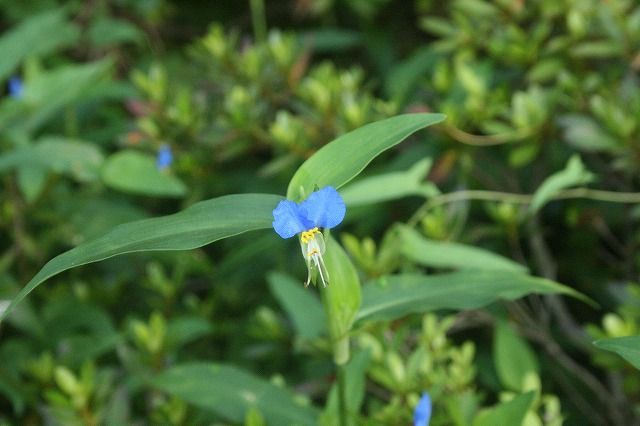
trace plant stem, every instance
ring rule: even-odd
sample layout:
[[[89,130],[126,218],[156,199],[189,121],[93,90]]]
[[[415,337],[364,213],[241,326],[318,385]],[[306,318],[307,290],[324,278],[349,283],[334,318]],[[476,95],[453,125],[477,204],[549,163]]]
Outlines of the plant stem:
[[[415,226],[426,212],[435,207],[453,202],[467,200],[479,200],[511,203],[516,204],[530,204],[533,199],[533,194],[521,194],[482,190],[463,190],[435,196],[428,199],[414,214],[408,221],[408,225]],[[561,191],[554,196],[552,200],[572,199],[581,198],[604,202],[627,203],[640,203],[640,193],[597,190],[586,188],[574,188]]]
[[[267,31],[266,13],[265,12],[264,0],[250,0],[250,7],[251,13],[252,23],[254,34],[256,41],[261,43],[266,41]]]
[[[337,369],[338,400],[338,408],[339,426],[347,426],[346,392],[345,365],[336,365]]]

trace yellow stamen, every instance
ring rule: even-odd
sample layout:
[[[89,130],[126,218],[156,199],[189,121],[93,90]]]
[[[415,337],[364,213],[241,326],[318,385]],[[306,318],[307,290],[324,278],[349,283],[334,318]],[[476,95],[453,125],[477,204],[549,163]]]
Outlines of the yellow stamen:
[[[306,244],[311,240],[315,239],[315,234],[319,234],[320,232],[317,226],[309,230],[301,232],[301,241]]]
[[[311,257],[315,254],[316,255],[320,254],[319,250],[315,248],[311,250],[310,250],[307,255],[309,256],[307,257]]]

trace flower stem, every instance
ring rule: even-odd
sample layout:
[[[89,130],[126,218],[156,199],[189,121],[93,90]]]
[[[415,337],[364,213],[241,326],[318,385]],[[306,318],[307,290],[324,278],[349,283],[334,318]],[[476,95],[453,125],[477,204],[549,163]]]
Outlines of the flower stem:
[[[481,190],[463,190],[439,195],[429,198],[414,214],[408,221],[409,226],[415,226],[429,210],[438,206],[458,201],[471,200],[477,200],[501,202],[506,202],[516,204],[530,204],[533,199],[533,194],[520,194]],[[625,203],[640,203],[640,193],[622,192],[598,190],[586,188],[573,188],[558,192],[552,199],[556,200],[581,198],[604,202]]]
[[[337,371],[338,400],[338,408],[339,426],[347,426],[346,392],[345,365],[343,364],[341,365],[336,365]]]
[[[250,0],[250,7],[251,13],[252,23],[254,34],[256,41],[261,43],[266,41],[267,31],[266,13],[265,12],[264,0]]]

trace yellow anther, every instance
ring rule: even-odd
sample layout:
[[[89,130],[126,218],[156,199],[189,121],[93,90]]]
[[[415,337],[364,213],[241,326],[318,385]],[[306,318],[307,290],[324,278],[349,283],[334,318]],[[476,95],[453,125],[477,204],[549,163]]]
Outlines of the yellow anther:
[[[320,254],[319,250],[314,248],[315,249],[313,249],[308,252],[308,256],[309,258],[313,256],[315,254]]]
[[[320,232],[317,226],[309,230],[301,232],[301,241],[306,244],[310,241],[314,239],[316,234],[320,233]]]

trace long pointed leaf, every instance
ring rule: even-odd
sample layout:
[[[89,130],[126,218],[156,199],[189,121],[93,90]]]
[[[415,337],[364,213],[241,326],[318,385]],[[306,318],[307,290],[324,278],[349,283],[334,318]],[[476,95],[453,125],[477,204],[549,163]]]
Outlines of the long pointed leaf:
[[[227,419],[237,423],[243,420],[247,411],[253,408],[257,408],[270,425],[315,425],[318,413],[315,408],[297,404],[292,396],[288,391],[238,368],[226,365],[202,363],[192,363],[173,367],[163,373],[153,380],[153,384],[168,393],[176,396],[192,404],[214,412]]]
[[[327,287],[322,289],[322,297],[333,347],[334,357],[334,362],[339,365],[345,364],[349,359],[349,333],[361,303],[361,290],[360,281],[355,267],[340,245],[333,238],[328,237],[325,258],[330,283]]]
[[[605,350],[611,351],[616,353],[632,364],[635,368],[640,369],[640,336],[626,336],[616,338],[602,339],[594,342],[595,346]]]
[[[518,272],[526,272],[527,268],[509,259],[490,251],[472,246],[454,242],[446,242],[427,239],[411,227],[400,225],[398,229],[402,241],[401,249],[404,256],[414,262],[425,266],[471,270],[498,270]]]
[[[573,289],[545,279],[507,271],[481,271],[477,270],[435,275],[406,274],[384,277],[373,283],[363,286],[363,301],[356,320],[371,319],[395,319],[411,313],[422,313],[439,309],[452,309],[459,310],[480,308],[500,299],[513,300],[532,293],[545,294],[567,294],[587,302],[591,301]]]
[[[323,187],[329,185],[338,188],[347,183],[356,176],[376,157],[384,151],[396,145],[416,131],[444,120],[446,116],[442,114],[419,113],[421,114],[405,114],[368,124],[353,131],[339,137],[323,147],[300,166],[289,183],[287,194],[288,199],[298,201],[308,196],[316,187]]]
[[[17,295],[5,311],[0,314],[1,321],[13,307],[45,280],[63,271],[82,265],[106,259],[121,254],[143,251],[174,250],[183,250],[196,248],[221,239],[249,231],[271,227],[272,210],[283,197],[267,194],[245,194],[224,196],[198,203],[181,212],[172,215],[133,222],[118,226],[103,236],[83,244],[56,257],[47,263]]]

